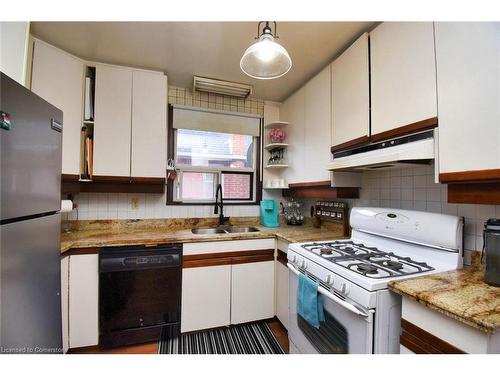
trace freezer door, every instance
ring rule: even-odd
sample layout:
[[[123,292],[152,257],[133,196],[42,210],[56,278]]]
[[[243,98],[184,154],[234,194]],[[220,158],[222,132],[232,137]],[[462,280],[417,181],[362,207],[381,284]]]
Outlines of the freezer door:
[[[49,216],[0,225],[0,268],[0,346],[3,352],[40,353],[62,353],[62,339],[60,257],[60,213]]]
[[[9,114],[12,126],[10,131],[0,127],[0,188],[1,196],[0,217],[2,221],[44,213],[58,211],[60,206],[61,161],[62,155],[61,151],[62,133],[58,124],[62,126],[63,117],[62,112],[2,73],[0,79],[0,110]]]

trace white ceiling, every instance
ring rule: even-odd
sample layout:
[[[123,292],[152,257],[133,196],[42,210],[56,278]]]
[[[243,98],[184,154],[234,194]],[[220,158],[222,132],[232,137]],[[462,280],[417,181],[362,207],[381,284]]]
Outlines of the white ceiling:
[[[282,101],[342,52],[363,32],[373,27],[374,22],[278,22],[279,42],[287,49],[292,59],[293,65],[289,73],[280,78],[272,80],[258,80],[247,76],[239,69],[239,61],[246,48],[253,42],[257,32],[257,22],[32,22],[31,31],[33,35],[62,49],[88,60],[164,71],[168,76],[170,85],[191,88],[193,75],[197,75],[252,84],[254,88],[252,96],[268,100]]]

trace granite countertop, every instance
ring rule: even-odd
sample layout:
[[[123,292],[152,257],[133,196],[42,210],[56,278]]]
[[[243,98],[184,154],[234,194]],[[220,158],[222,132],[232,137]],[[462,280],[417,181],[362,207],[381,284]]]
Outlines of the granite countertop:
[[[397,281],[389,282],[389,288],[402,296],[411,298],[428,307],[489,334],[497,332],[500,328],[500,287],[490,286],[484,282],[484,268],[475,254],[472,266],[466,266],[462,269]]]
[[[177,219],[119,220],[103,220],[71,222],[71,224],[65,223],[64,228],[69,226],[72,230],[68,233],[64,231],[61,235],[61,254],[71,249],[80,249],[113,246],[138,245],[152,245],[164,243],[179,242],[185,243],[192,242],[219,241],[268,238],[279,238],[291,242],[317,241],[335,239],[344,237],[342,225],[331,225],[327,227],[316,228],[309,222],[301,226],[292,226],[282,225],[278,228],[269,228],[258,225],[258,218],[236,218],[231,220],[231,225],[243,225],[254,226],[258,228],[258,232],[223,234],[192,234],[191,227],[213,227],[217,222],[213,219]]]

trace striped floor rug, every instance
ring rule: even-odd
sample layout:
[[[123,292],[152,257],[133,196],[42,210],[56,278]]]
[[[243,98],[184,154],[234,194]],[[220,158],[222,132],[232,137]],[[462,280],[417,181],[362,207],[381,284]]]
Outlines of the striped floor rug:
[[[159,344],[158,354],[162,354],[284,354],[283,350],[265,322],[259,322],[219,328],[202,332],[187,334],[183,334],[179,337],[174,339],[168,339],[163,334]]]

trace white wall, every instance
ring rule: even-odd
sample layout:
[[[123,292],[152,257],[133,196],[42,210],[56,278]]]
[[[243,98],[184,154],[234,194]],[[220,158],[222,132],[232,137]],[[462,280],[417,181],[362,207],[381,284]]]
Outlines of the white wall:
[[[26,68],[28,48],[29,28],[29,22],[0,22],[0,43],[1,47],[0,52],[0,70],[7,75],[21,84],[26,85]]]

